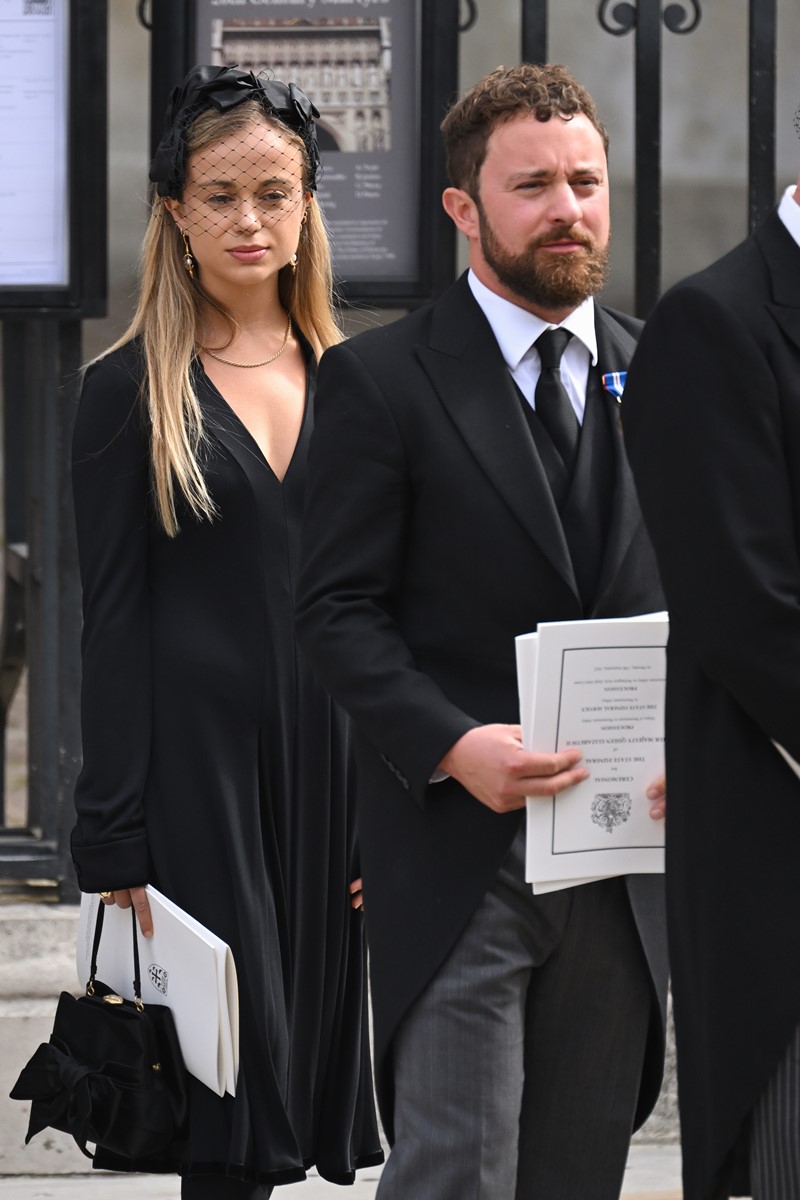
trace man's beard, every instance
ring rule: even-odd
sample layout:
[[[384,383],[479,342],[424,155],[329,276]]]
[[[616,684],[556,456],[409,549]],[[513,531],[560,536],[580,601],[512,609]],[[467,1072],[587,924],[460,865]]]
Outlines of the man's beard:
[[[521,253],[515,254],[503,248],[483,212],[480,209],[480,238],[483,257],[500,282],[523,300],[543,310],[557,310],[577,307],[582,301],[598,292],[606,281],[610,245],[598,246],[594,240],[567,227],[553,230],[546,235],[531,240]],[[582,246],[583,252],[540,252],[540,247],[566,238]]]

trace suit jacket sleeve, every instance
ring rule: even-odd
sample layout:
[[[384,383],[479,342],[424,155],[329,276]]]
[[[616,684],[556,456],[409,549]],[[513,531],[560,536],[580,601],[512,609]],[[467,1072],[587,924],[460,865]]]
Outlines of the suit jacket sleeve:
[[[81,890],[90,891],[128,887],[146,883],[150,872],[142,799],[150,749],[150,661],[147,564],[149,453],[140,412],[138,381],[116,361],[105,361],[88,370],[74,432],[72,473],[80,569],[83,589],[82,683],[81,702],[83,766],[75,791],[77,822],[72,837],[72,851]]]
[[[783,445],[782,396],[762,338],[714,293],[690,281],[667,294],[648,323],[628,375],[623,404],[625,438],[645,519],[655,547],[670,612],[671,641],[689,648],[705,674],[728,692],[770,738],[775,738],[800,760],[800,578],[793,492]]]
[[[325,687],[352,716],[358,728],[382,754],[387,765],[421,803],[426,799],[428,781],[447,750],[478,722],[452,703],[428,675],[418,669],[398,623],[402,588],[410,585],[403,577],[404,551],[410,517],[413,463],[380,388],[358,357],[346,345],[327,351],[321,362],[316,398],[315,428],[311,446],[303,544],[303,560],[297,606],[298,631],[303,645]]]

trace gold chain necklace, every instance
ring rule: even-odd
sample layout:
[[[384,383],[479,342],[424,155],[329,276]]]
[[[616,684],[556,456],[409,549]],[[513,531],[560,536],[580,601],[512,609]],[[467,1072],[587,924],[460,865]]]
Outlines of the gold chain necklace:
[[[268,365],[280,357],[286,349],[292,328],[291,319],[289,315],[285,335],[283,341],[277,352],[267,359],[256,363],[240,363],[229,360],[212,351],[208,347],[200,346],[201,351],[208,354],[216,360],[226,365],[243,369],[252,369]]]

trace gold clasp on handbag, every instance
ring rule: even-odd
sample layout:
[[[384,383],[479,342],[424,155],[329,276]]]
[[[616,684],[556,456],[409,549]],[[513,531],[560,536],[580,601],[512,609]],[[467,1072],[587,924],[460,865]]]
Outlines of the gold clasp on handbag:
[[[102,997],[103,1003],[111,1005],[122,1005],[124,1001],[122,997],[116,994],[110,993]]]

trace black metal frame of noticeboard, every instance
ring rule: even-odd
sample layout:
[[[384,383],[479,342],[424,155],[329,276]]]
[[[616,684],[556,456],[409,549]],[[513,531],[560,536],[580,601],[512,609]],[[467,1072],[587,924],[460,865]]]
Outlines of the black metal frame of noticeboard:
[[[458,84],[458,48],[459,0],[419,0],[419,24],[420,134],[417,145],[419,189],[418,203],[419,229],[416,277],[411,280],[386,278],[359,279],[353,276],[338,284],[339,294],[346,303],[410,309],[438,294],[453,280],[455,271],[455,235],[453,225],[442,209],[441,193],[446,183],[445,163],[438,128],[449,102],[456,96]],[[151,149],[155,148],[162,134],[163,117],[169,93],[192,64],[196,0],[151,0]]]
[[[0,285],[0,319],[51,316],[69,318],[97,317],[105,314],[107,288],[107,0],[69,0],[69,23],[67,146],[69,213],[68,281],[66,285]]]

